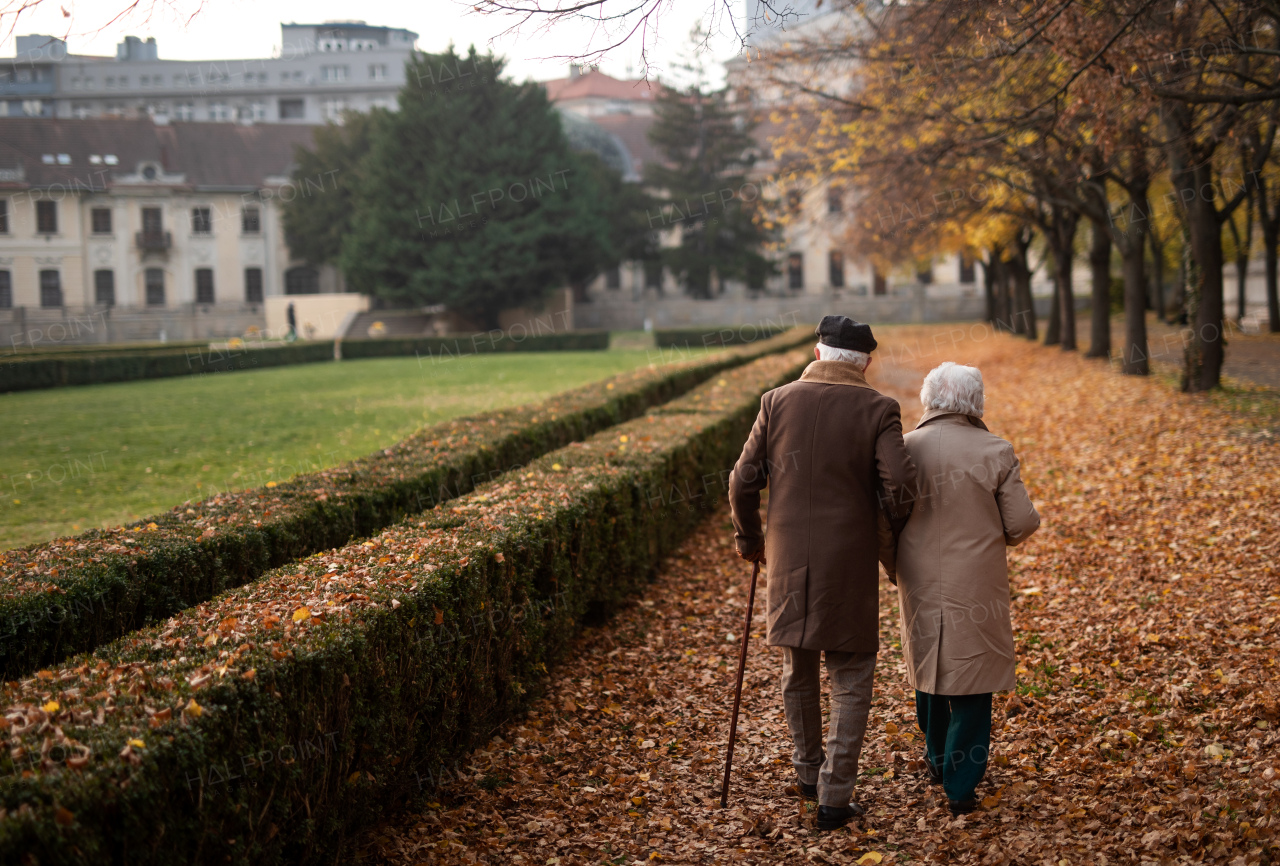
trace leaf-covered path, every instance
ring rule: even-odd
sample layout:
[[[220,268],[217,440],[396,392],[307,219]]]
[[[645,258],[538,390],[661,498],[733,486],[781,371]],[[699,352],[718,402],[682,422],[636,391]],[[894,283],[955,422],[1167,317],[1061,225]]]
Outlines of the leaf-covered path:
[[[998,696],[993,765],[979,791],[983,808],[953,821],[939,793],[919,778],[920,741],[898,649],[896,593],[884,582],[876,694],[857,794],[870,815],[843,831],[819,834],[813,827],[813,806],[791,790],[790,743],[778,694],[779,656],[764,645],[761,606],[757,603],[730,809],[716,803],[749,568],[733,557],[727,511],[718,506],[637,603],[583,636],[575,652],[553,672],[533,713],[504,727],[487,746],[423,783],[442,782],[425,811],[394,816],[362,841],[363,859],[387,864],[440,863],[828,862],[1105,863],[1170,862],[1273,863],[1279,856],[1280,768],[1277,648],[1280,608],[1280,450],[1270,397],[1226,415],[1214,399],[1178,397],[1160,382],[1118,377],[1101,364],[1003,336],[987,337],[977,328],[898,330],[882,341],[872,380],[901,401],[908,430],[919,415],[920,374],[944,359],[973,363],[984,369],[990,429],[1015,443],[1044,525],[1039,534],[1010,556],[1020,684],[1016,695]]]

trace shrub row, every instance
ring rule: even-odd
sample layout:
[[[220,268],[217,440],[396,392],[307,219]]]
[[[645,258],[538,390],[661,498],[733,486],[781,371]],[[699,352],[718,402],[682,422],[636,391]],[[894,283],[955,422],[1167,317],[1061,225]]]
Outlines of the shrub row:
[[[524,335],[497,330],[491,332],[439,337],[367,339],[361,340],[342,340],[340,353],[344,359],[412,355],[425,359],[448,360],[481,353],[497,352],[546,351],[578,351],[605,350],[609,348],[610,336],[608,331],[579,331],[540,335]]]
[[[656,329],[654,333],[655,345],[660,348],[709,348],[745,344],[769,339],[783,332],[789,328],[779,324],[766,323],[759,325],[749,323],[744,325],[695,327],[672,329]]]
[[[661,410],[561,449],[367,540],[287,566],[157,625],[3,690],[7,748],[0,760],[0,861],[50,864],[335,862],[345,839],[391,807],[405,807],[430,791],[430,781],[527,702],[586,616],[605,614],[650,578],[658,564],[717,499],[766,390],[796,377],[809,355],[798,349],[733,370]]]
[[[64,353],[51,357],[38,354],[15,356],[0,363],[0,393],[58,387],[248,370],[333,360],[337,354],[346,359],[415,355],[437,358],[447,358],[498,351],[558,351],[603,350],[609,347],[609,333],[601,330],[528,336],[519,340],[500,332],[448,337],[343,340],[339,348],[331,341],[303,342],[218,350],[199,345],[147,348],[138,350]]]
[[[8,680],[77,652],[86,651],[254,578],[271,568],[379,531],[402,517],[464,493],[512,467],[625,420],[684,393],[718,373],[763,355],[813,338],[799,330],[772,340],[695,361],[637,370],[558,395],[542,403],[461,418],[428,427],[392,447],[357,461],[251,490],[221,495],[116,529],[90,531],[78,536],[0,553],[0,678]]]

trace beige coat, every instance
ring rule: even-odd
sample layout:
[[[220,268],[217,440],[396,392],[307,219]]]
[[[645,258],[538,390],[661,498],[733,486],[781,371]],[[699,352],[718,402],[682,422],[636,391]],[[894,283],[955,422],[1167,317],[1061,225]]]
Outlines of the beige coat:
[[[909,684],[923,692],[946,695],[969,695],[1012,689],[1016,685],[1006,548],[1026,540],[1039,526],[1039,517],[1020,478],[1019,464],[1011,444],[990,433],[982,421],[971,416],[929,410],[915,430],[905,436],[906,447],[918,470],[919,490],[911,517],[899,538],[896,559],[903,649]]]
[[[773,646],[853,652],[875,652],[878,648],[878,516],[883,505],[902,526],[911,508],[903,494],[915,487],[915,471],[904,447],[898,402],[872,389],[854,365],[839,361],[814,361],[799,380],[764,394],[754,427],[730,478],[730,501],[739,552],[752,555],[764,543],[767,562],[768,643]],[[769,488],[767,544],[761,527],[760,492]]]

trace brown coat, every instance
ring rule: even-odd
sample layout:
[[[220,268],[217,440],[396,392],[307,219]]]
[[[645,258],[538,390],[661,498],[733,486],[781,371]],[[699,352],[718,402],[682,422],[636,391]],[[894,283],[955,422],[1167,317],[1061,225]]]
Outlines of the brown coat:
[[[911,510],[902,492],[915,486],[915,470],[904,448],[898,402],[872,389],[854,365],[838,361],[815,361],[807,367],[799,380],[764,394],[756,423],[730,478],[730,499],[739,552],[749,556],[765,542],[759,511],[761,490],[768,484],[770,495],[766,551],[768,574],[768,644],[816,650],[875,652],[878,648],[878,544],[877,517],[882,501],[901,525]]]
[[[912,514],[900,536],[896,556],[904,659],[910,685],[929,694],[968,695],[1012,689],[1016,683],[1005,547],[1021,543],[1039,528],[1039,517],[1020,478],[1020,467],[1011,444],[990,433],[982,421],[971,416],[930,410],[904,441],[919,473],[920,485]]]

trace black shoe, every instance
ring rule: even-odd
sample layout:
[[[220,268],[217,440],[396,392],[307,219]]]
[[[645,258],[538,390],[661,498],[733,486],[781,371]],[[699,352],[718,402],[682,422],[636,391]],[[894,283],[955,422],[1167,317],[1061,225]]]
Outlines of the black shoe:
[[[952,816],[956,817],[974,812],[979,804],[973,799],[963,801],[949,800],[949,808]]]
[[[851,819],[865,815],[866,809],[854,802],[844,807],[832,807],[820,805],[817,814],[817,826],[819,830],[828,831],[840,828]]]
[[[816,784],[808,784],[798,781],[797,786],[801,794],[805,799],[812,800],[816,800],[818,795]]]
[[[931,784],[938,785],[943,785],[943,776],[942,772],[926,755],[923,760],[925,765],[926,771]]]

